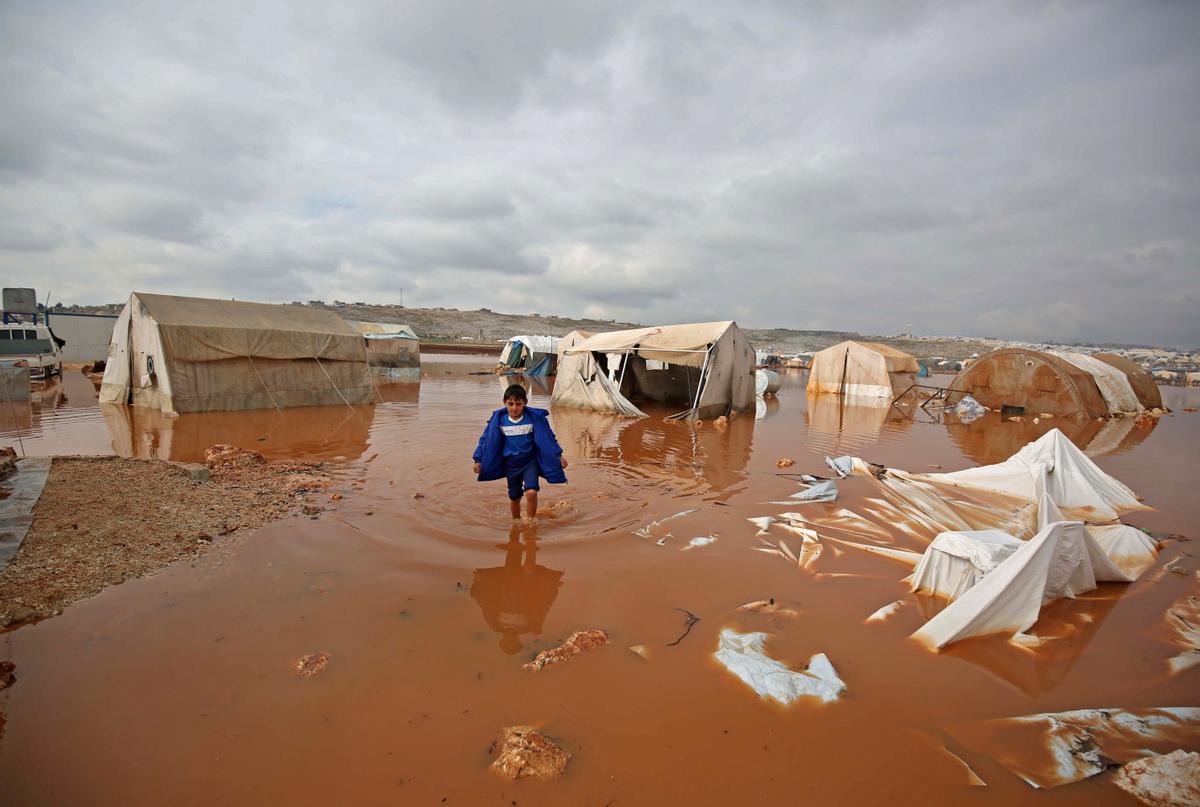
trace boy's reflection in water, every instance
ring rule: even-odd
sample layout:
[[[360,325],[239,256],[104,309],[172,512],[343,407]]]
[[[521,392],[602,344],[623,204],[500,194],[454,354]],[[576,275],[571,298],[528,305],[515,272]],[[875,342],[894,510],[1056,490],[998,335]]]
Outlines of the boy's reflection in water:
[[[489,627],[501,635],[499,645],[505,653],[511,655],[520,651],[523,646],[519,638],[521,634],[541,635],[543,622],[557,595],[563,573],[536,564],[537,540],[536,526],[515,526],[511,527],[508,544],[497,545],[506,552],[504,566],[475,570],[470,593],[479,606]]]

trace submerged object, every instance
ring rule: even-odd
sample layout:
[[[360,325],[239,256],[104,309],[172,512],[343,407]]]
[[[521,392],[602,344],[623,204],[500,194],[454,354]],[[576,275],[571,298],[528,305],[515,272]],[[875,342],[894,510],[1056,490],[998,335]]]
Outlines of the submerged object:
[[[802,697],[810,697],[825,702],[836,701],[847,688],[823,652],[812,656],[805,671],[793,671],[781,662],[766,655],[763,647],[769,635],[759,632],[740,634],[730,629],[723,629],[720,634],[718,650],[713,655],[722,665],[755,691],[762,698],[775,700],[785,706]]]

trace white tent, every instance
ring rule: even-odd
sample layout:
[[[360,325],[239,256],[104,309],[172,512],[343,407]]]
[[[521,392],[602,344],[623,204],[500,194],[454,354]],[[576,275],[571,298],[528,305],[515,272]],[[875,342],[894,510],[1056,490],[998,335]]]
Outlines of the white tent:
[[[915,358],[897,349],[877,343],[846,341],[820,351],[813,356],[807,386],[808,394],[835,394],[894,399],[915,383],[920,368]]]
[[[629,416],[643,416],[633,400],[645,400],[685,407],[677,416],[704,419],[752,409],[755,401],[753,348],[734,322],[727,321],[643,328],[596,334],[564,352],[552,398],[552,404],[587,408]]]
[[[1021,541],[1000,530],[964,531],[941,532],[930,545],[915,568],[912,578],[912,591],[937,595],[950,600],[956,599],[981,580],[1022,545]]]
[[[175,413],[370,402],[375,396],[362,336],[335,313],[315,308],[140,293],[132,293],[116,322],[100,394],[100,402],[152,407]]]
[[[545,335],[520,335],[510,338],[501,351],[499,363],[512,368],[531,368],[547,354],[556,354],[559,338]]]
[[[1097,581],[1129,582],[1128,578],[1116,568],[1079,522],[1056,522],[1047,526],[1031,539],[1023,543],[1009,556],[912,635],[932,649],[939,649],[952,642],[971,637],[997,633],[1019,634],[1036,623],[1042,604],[1064,597],[1073,597],[1096,588]]]

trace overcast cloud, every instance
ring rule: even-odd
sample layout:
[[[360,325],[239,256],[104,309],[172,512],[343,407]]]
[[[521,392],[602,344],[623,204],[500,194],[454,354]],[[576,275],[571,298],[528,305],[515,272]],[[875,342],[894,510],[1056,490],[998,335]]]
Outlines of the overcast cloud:
[[[133,289],[280,302],[312,299],[389,302],[436,306],[597,316],[650,323],[734,318],[746,326],[899,332],[910,322],[916,333],[1200,345],[1200,2],[842,3],[417,2],[298,4],[8,3],[0,16],[0,278],[68,303],[119,302]]]

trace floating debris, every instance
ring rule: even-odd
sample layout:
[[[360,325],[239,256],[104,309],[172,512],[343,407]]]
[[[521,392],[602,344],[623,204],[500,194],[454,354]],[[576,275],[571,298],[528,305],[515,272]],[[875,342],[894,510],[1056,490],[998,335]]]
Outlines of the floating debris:
[[[1114,764],[1126,763],[1180,747],[1194,747],[1200,738],[1200,708],[1169,707],[1141,709],[1090,709],[987,720],[950,727],[949,732],[953,738],[974,752],[992,756],[1006,768],[1035,788],[1053,787],[1079,781],[1103,771]]]
[[[749,686],[762,698],[770,698],[786,706],[798,698],[811,697],[826,702],[836,701],[847,688],[823,652],[812,656],[805,671],[793,671],[781,662],[766,655],[764,645],[768,635],[760,632],[740,634],[730,629],[723,629],[720,634],[718,650],[713,654],[718,662]]]
[[[311,678],[322,672],[328,665],[331,657],[326,653],[315,653],[306,655],[297,660],[294,665],[295,675],[306,678]]]
[[[1113,777],[1113,783],[1142,802],[1153,807],[1174,807],[1178,805],[1200,805],[1200,753],[1178,749],[1168,754],[1148,757],[1125,764]]]
[[[608,643],[609,639],[605,631],[596,629],[581,631],[576,631],[561,645],[553,649],[540,652],[533,661],[522,665],[526,671],[538,671],[547,666],[561,663],[585,651],[600,647]]]
[[[648,538],[652,537],[651,532],[653,529],[668,521],[675,519],[697,512],[698,508],[690,508],[660,519],[651,522],[641,529],[635,530],[633,534],[641,537]]]

